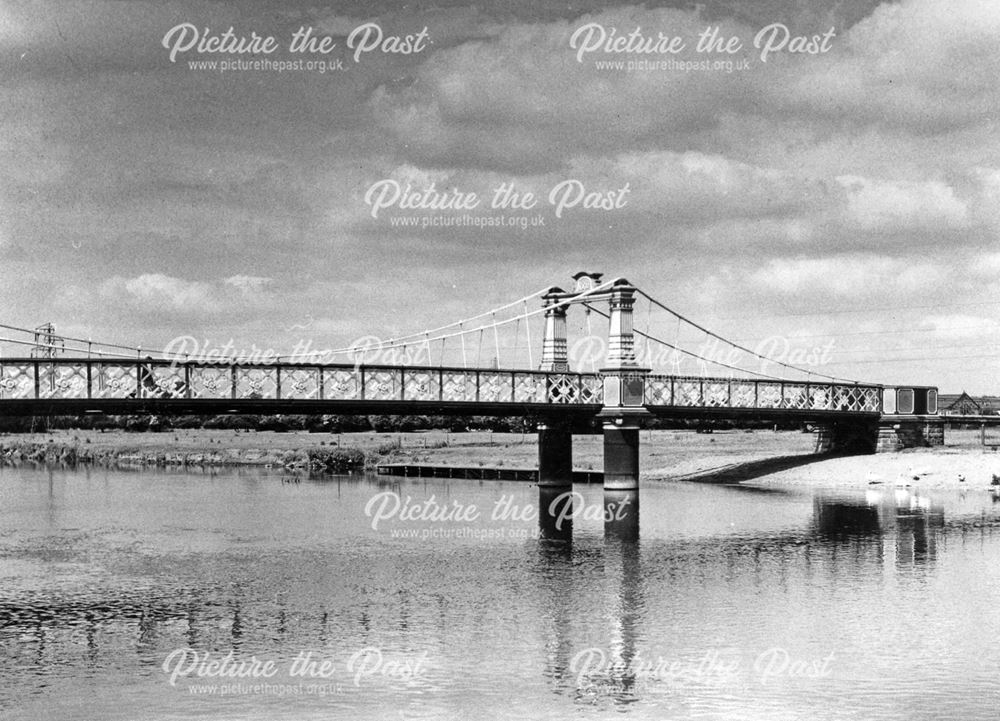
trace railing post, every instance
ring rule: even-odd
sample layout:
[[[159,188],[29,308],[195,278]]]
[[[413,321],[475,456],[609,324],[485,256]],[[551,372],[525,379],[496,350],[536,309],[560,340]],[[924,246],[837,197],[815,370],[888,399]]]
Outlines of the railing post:
[[[275,374],[276,382],[276,400],[281,400],[282,396],[281,391],[281,381],[282,379],[281,366],[275,366],[276,376]]]
[[[87,391],[87,398],[92,400],[92,364],[90,360],[86,361]]]

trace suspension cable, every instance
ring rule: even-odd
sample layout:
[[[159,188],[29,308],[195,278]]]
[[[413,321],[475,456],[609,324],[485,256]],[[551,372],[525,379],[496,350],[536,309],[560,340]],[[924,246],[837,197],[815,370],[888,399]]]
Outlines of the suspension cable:
[[[860,381],[815,372],[773,359],[758,353],[727,339],[683,316],[643,291],[637,288],[637,292],[655,305],[702,332],[727,344],[760,359],[797,372],[824,378],[831,380],[859,384]]]

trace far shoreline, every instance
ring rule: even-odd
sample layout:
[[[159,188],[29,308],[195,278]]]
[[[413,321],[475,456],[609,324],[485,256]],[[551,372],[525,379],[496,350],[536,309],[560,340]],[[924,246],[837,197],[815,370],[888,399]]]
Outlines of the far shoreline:
[[[7,465],[44,464],[190,468],[213,467],[255,467],[335,473],[374,471],[378,465],[391,463],[470,467],[537,469],[537,439],[534,433],[506,433],[487,431],[452,432],[448,431],[323,433],[200,429],[151,432],[76,430],[0,434],[0,461]],[[1000,454],[982,446],[976,430],[948,430],[945,446],[879,454],[847,456],[814,453],[815,435],[798,431],[732,430],[701,433],[691,430],[643,430],[641,438],[641,483],[694,482],[779,487],[830,487],[909,486],[921,488],[986,488],[1000,471]],[[574,435],[574,469],[599,472],[603,468],[601,435]]]

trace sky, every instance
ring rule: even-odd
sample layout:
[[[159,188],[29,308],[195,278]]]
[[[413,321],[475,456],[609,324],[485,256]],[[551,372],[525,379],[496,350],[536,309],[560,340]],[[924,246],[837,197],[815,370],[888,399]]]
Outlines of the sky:
[[[145,2],[138,0],[0,0],[0,323],[29,327],[52,321],[60,333],[158,349],[186,334],[214,347],[291,349],[305,338],[317,348],[346,346],[363,337],[385,338],[446,324],[554,285],[566,287],[580,270],[625,278],[676,311],[729,339],[826,374],[872,382],[937,385],[943,392],[1000,393],[1000,243],[1000,52],[1000,4],[993,0],[711,0],[705,3],[511,2]],[[173,42],[220,35],[231,27],[237,37],[274,37],[275,51],[255,54]],[[704,351],[705,338],[678,328],[669,316],[637,307],[636,325]],[[420,193],[434,186],[443,202],[478,196],[476,208],[401,208],[392,184]],[[536,196],[534,208],[491,207],[499,185]],[[297,30],[307,29],[334,48],[293,53],[289,45]],[[709,27],[740,45],[733,53],[696,47]],[[632,51],[606,52],[608,44],[637,30]],[[262,60],[272,66],[221,71],[219,63]],[[574,312],[570,332],[582,333],[598,319]],[[507,223],[503,226],[445,225],[464,217]],[[653,51],[660,36],[685,45],[675,53]],[[761,54],[769,26],[783,47]]]

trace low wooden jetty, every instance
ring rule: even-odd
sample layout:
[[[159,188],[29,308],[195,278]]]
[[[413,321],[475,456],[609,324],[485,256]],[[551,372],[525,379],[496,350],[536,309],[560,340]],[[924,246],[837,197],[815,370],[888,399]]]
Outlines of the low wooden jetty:
[[[377,466],[377,474],[383,475],[481,480],[503,480],[537,482],[539,472],[535,469],[526,469],[491,467],[473,467],[439,466],[416,464],[385,464]],[[603,483],[603,473],[598,471],[573,471],[573,483]]]

